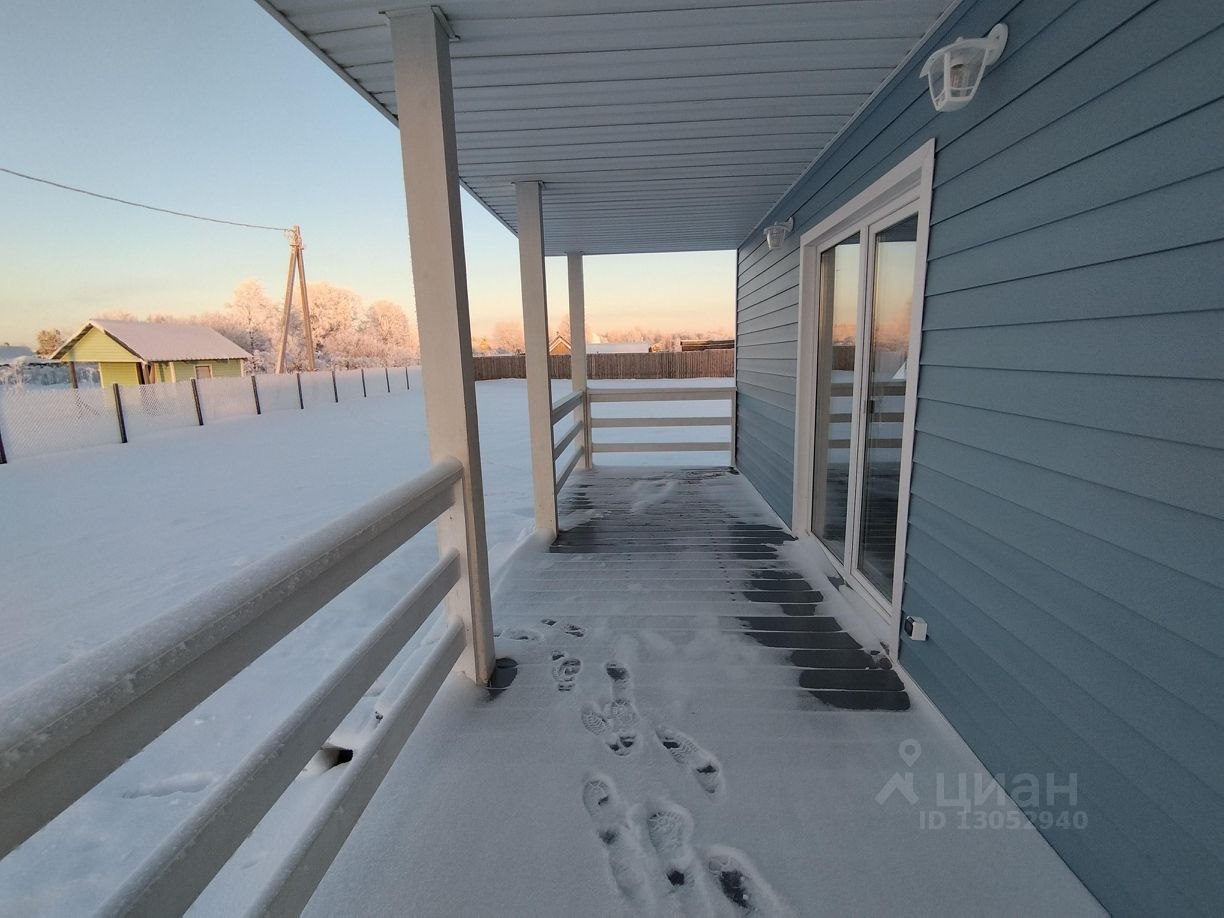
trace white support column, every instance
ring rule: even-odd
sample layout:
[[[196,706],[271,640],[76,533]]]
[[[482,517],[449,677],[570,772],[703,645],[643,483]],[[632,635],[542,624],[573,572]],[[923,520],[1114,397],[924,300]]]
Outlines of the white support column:
[[[548,330],[541,191],[541,184],[535,181],[515,182],[516,194],[526,373],[536,528],[556,537],[557,521],[551,387],[548,362]]]
[[[583,268],[583,253],[570,251],[567,255],[571,354],[571,377],[574,390],[586,389],[588,384],[587,371],[585,331],[585,294]],[[582,442],[584,451],[582,466],[587,469],[592,468],[589,402],[584,398],[583,404],[575,416],[583,422]]]
[[[457,550],[463,560],[464,576],[447,597],[447,611],[464,622],[466,647],[458,667],[480,685],[489,682],[495,662],[482,480],[473,370],[468,295],[460,203],[448,37],[432,9],[426,8],[389,12],[412,264],[421,350],[421,369],[431,460],[453,456],[463,465],[462,500],[437,521],[439,551]]]

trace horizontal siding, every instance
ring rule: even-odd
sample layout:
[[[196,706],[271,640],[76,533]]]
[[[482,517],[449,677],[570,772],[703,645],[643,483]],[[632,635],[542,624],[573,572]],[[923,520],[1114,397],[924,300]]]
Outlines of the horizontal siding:
[[[781,383],[797,356],[798,237],[932,137],[936,157],[904,606],[929,620],[931,640],[903,646],[903,662],[993,772],[1075,775],[1088,828],[1047,831],[1048,839],[1108,908],[1118,914],[1215,913],[1224,886],[1224,527],[1224,175],[1224,4],[1203,0],[981,0],[965,3],[760,224],[794,216],[797,229],[776,252],[764,247],[759,226],[739,251],[739,466],[783,518],[789,519],[793,476],[794,386]],[[916,72],[927,51],[958,35],[983,35],[999,20],[1010,26],[1008,46],[966,110],[936,116]]]

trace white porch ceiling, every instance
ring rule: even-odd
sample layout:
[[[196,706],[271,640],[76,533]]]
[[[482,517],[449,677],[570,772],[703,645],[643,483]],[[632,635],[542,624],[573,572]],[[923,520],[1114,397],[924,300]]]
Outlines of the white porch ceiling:
[[[511,230],[516,229],[513,180],[544,181],[545,242],[547,254],[654,252],[735,248],[944,12],[951,0],[500,0],[444,0],[438,4],[459,38],[451,44],[459,168],[464,185]],[[432,5],[419,0],[256,0],[393,122],[396,115],[390,32],[382,9]]]

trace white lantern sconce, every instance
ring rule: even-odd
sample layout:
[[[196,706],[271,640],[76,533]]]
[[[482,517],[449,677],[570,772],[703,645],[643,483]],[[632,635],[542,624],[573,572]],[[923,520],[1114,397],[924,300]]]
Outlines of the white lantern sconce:
[[[957,110],[972,102],[986,68],[998,60],[1006,44],[1008,29],[1004,23],[998,23],[985,38],[973,39],[958,38],[955,42],[936,51],[928,58],[920,73],[922,77],[928,79],[931,98],[935,109],[940,112]]]
[[[794,222],[792,217],[786,220],[766,227],[764,231],[768,250],[775,250],[779,248],[787,236],[793,228]]]

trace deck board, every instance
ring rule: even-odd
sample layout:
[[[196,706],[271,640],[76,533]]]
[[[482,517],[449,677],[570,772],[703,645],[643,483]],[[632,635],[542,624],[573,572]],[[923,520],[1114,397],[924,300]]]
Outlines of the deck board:
[[[457,674],[444,686],[310,904],[307,914],[594,916],[929,914],[1100,914],[1093,901],[1035,831],[1030,830],[928,831],[920,814],[941,807],[937,781],[989,782],[989,776],[920,694],[882,657],[833,582],[803,569],[786,530],[745,479],[727,470],[601,469],[575,472],[560,497],[561,533],[551,550],[530,542],[509,559],[496,580],[494,610],[499,662],[496,685],[480,689]],[[1026,825],[1013,804],[990,797],[968,815]],[[672,845],[652,841],[649,828],[662,813],[692,827]],[[917,802],[887,788],[911,773]],[[611,813],[592,805],[606,785]],[[920,758],[907,765],[899,750],[921,748]],[[735,902],[749,888],[752,910]]]

